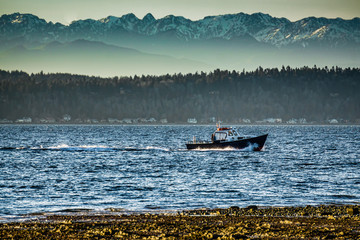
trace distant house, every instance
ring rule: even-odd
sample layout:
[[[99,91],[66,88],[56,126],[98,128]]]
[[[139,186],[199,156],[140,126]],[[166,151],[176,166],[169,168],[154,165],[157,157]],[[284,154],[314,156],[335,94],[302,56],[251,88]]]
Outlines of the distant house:
[[[123,123],[130,124],[132,123],[132,120],[127,118],[124,119],[123,118],[121,122]]]
[[[151,118],[147,120],[149,123],[156,123],[158,121],[154,118]]]
[[[306,124],[307,122],[308,121],[304,118],[296,119],[292,118],[294,119],[291,119],[285,122],[288,124]]]
[[[282,123],[282,119],[280,118],[268,118],[263,120],[265,121],[263,122],[275,124],[276,123]]]
[[[89,124],[98,124],[99,122],[99,120],[95,119],[86,119],[85,118],[84,123]]]
[[[32,118],[29,117],[25,117],[21,119],[18,119],[14,122],[19,123],[31,123],[32,122]]]
[[[63,117],[63,121],[67,122],[71,121],[71,116],[69,114],[65,114]]]
[[[189,118],[187,121],[187,123],[194,124],[198,123],[197,122],[196,118]]]
[[[160,119],[160,123],[165,124],[169,123],[168,122],[168,121],[165,117],[164,119]]]
[[[288,120],[287,123],[290,124],[297,124],[297,119],[293,119],[295,118]]]
[[[299,121],[300,124],[306,124],[307,122],[308,121],[304,118],[300,118]]]
[[[338,124],[339,123],[337,119],[332,119],[328,121],[330,122],[328,123],[333,124]]]
[[[117,119],[113,118],[108,118],[108,122],[111,124],[116,124],[121,123],[121,121]]]
[[[41,118],[40,121],[40,123],[46,124],[47,123],[54,123],[57,121],[53,118]]]
[[[250,124],[251,122],[251,120],[250,119],[246,119],[244,118],[240,121],[242,121],[242,123]]]
[[[0,124],[6,124],[13,123],[13,121],[6,119],[1,119],[0,122]]]

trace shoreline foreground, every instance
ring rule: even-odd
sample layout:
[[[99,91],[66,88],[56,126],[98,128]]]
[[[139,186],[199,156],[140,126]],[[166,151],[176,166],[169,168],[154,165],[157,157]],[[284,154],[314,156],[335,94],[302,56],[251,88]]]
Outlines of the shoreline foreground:
[[[120,209],[107,209],[107,212],[100,213],[84,212],[70,212],[63,214],[33,214],[29,220],[13,222],[0,222],[0,239],[260,239],[298,239],[302,238],[311,239],[360,239],[360,217],[359,213],[360,205],[321,205],[319,206],[293,207],[267,207],[249,206],[245,208],[233,207],[222,209],[207,209],[187,210],[176,212],[134,213],[129,214]]]

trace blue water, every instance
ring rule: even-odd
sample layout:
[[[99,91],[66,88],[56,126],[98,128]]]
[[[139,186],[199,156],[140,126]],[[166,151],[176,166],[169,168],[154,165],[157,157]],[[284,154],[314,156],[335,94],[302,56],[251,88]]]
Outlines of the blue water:
[[[253,152],[249,149],[241,150],[231,150],[187,151],[184,143],[195,135],[199,139],[209,140],[215,126],[84,126],[0,125],[0,215],[5,216],[41,212],[61,211],[65,209],[82,209],[103,210],[109,208],[118,208],[140,211],[153,209],[168,210],[238,206],[243,207],[250,205],[271,206],[297,206],[338,203],[360,203],[360,126],[238,126],[239,132],[251,136],[270,133],[264,150],[260,152]]]

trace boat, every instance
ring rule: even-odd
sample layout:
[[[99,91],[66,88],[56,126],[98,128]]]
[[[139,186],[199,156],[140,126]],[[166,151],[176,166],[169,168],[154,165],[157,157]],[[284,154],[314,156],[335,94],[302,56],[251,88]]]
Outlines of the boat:
[[[194,136],[193,141],[186,142],[186,146],[188,150],[207,149],[244,149],[248,148],[254,151],[261,151],[263,148],[268,135],[266,134],[254,137],[241,137],[235,128],[227,127],[221,127],[219,125],[216,130],[211,137],[211,141],[197,141]]]

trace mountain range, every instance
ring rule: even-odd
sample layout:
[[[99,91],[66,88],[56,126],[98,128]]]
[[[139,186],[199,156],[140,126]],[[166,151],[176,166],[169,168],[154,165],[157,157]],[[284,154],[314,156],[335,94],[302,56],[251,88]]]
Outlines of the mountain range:
[[[111,16],[98,20],[89,19],[73,21],[70,25],[49,22],[31,14],[14,13],[0,16],[0,66],[6,70],[24,70],[30,72],[44,71],[49,72],[64,72],[106,76],[120,76],[138,74],[161,74],[182,72],[209,71],[218,68],[233,70],[251,70],[257,67],[304,66],[327,66],[358,67],[360,60],[360,17],[352,20],[319,18],[311,17],[292,22],[285,18],[276,18],[264,13],[246,14],[245,13],[211,16],[195,21],[178,16],[170,15],[157,20],[149,13],[141,20],[132,13],[120,17]]]

